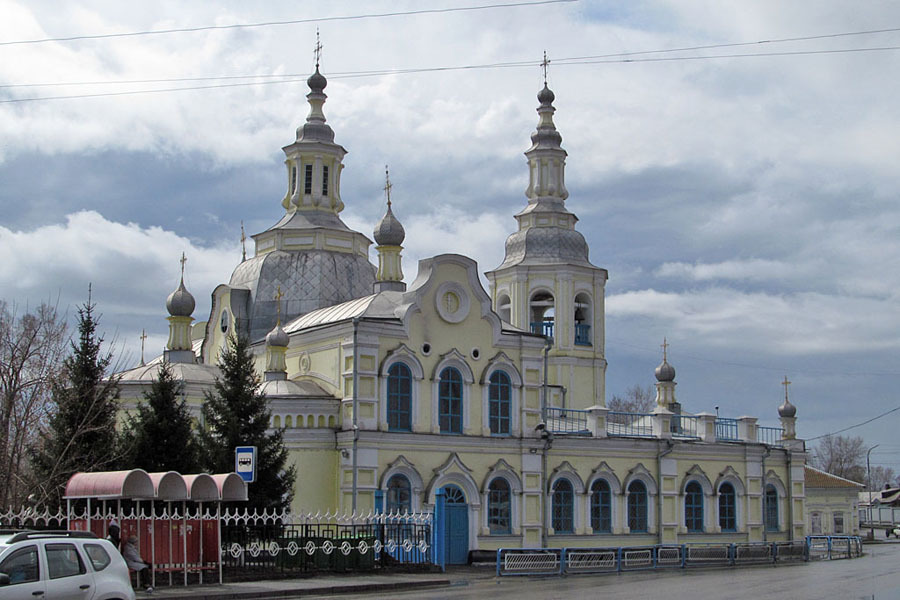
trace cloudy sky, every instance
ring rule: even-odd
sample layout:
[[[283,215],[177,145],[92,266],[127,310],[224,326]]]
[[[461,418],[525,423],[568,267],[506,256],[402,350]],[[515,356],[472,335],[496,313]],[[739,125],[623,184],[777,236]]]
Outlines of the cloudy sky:
[[[383,212],[383,165],[390,164],[395,212],[407,228],[403,270],[411,282],[419,258],[454,251],[475,257],[482,271],[498,266],[527,184],[526,159],[542,77],[538,63],[546,49],[567,164],[569,204],[591,246],[591,261],[610,270],[607,301],[608,395],[637,383],[651,385],[665,335],[678,376],[678,397],[687,410],[759,415],[761,424],[775,425],[787,375],[802,437],[811,438],[862,422],[900,405],[893,381],[900,373],[900,202],[900,77],[900,5],[894,2],[768,1],[574,1],[498,7],[513,0],[270,2],[0,2],[0,297],[23,306],[58,297],[71,316],[91,281],[105,332],[128,367],[140,359],[140,330],[148,330],[148,356],[162,349],[167,335],[164,300],[177,283],[181,252],[188,254],[186,284],[199,300],[195,318],[206,319],[212,287],[227,280],[240,258],[240,223],[250,235],[271,226],[283,213],[283,152],[307,112],[305,80],[313,67],[316,26],[322,31],[324,73],[329,79],[325,112],[347,154],[342,181],[345,223],[369,235]],[[900,467],[899,411],[848,432],[879,444],[872,463]],[[111,34],[190,28],[197,31],[121,36]]]

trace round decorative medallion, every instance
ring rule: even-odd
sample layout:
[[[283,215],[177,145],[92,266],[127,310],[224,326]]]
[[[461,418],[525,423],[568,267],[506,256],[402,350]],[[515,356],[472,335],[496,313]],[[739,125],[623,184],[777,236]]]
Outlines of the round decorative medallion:
[[[470,300],[467,291],[459,284],[455,282],[443,282],[437,289],[435,296],[435,301],[437,312],[442,319],[450,323],[458,323],[465,319],[468,314],[470,307]]]
[[[309,372],[310,366],[310,359],[308,353],[303,352],[299,359],[299,368],[300,372],[304,374]]]

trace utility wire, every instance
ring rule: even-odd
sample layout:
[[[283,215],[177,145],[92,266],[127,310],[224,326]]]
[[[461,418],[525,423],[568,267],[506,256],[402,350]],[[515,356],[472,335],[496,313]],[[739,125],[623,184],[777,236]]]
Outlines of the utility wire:
[[[669,57],[591,61],[576,61],[576,59],[562,59],[554,62],[559,66],[574,66],[592,64],[628,63],[733,58],[850,53],[874,51],[900,50],[900,46],[883,47],[774,53],[759,53],[737,54],[697,57]],[[185,91],[301,82],[305,80],[305,75],[303,79],[295,78],[275,81],[249,82],[196,86],[100,93],[8,99],[0,100],[0,104],[20,103],[51,100],[74,99]],[[532,67],[541,64],[536,61],[515,62],[457,66],[363,71],[329,75],[329,79],[346,79],[419,73],[504,68]],[[272,75],[260,75],[258,76],[232,76],[205,78],[185,78],[184,81],[196,80],[259,77],[276,77]],[[158,80],[164,82],[181,80]]]
[[[900,411],[900,406],[898,406],[881,414],[864,421],[833,432],[828,433],[805,440],[808,442],[814,441],[828,436],[845,432],[862,426],[884,417],[895,412]]]
[[[0,46],[4,46],[75,41],[144,36],[219,30],[255,28],[335,21],[345,21],[427,14],[436,14],[506,8],[576,2],[580,0],[535,0],[519,2],[446,8],[363,14],[263,22],[244,24],[216,25],[127,32],[22,40],[0,42]]]

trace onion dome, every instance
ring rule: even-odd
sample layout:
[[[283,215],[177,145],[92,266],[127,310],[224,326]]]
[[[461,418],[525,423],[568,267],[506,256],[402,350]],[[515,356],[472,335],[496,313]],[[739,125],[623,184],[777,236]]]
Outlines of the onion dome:
[[[402,225],[392,212],[390,202],[388,202],[387,210],[385,214],[374,229],[373,236],[377,244],[381,246],[401,246],[405,238],[405,231]]]
[[[783,404],[778,407],[778,413],[780,417],[787,418],[791,418],[795,417],[797,410],[795,406],[786,398]]]
[[[545,82],[543,89],[538,93],[537,98],[540,103],[545,106],[550,105],[555,99],[555,95],[549,88]]]
[[[182,278],[178,288],[169,295],[166,302],[166,307],[170,315],[174,317],[190,317],[194,311],[195,305],[195,299],[186,289]]]
[[[321,74],[317,64],[315,73],[308,78],[307,83],[310,88],[313,92],[322,92],[327,85],[327,79]]]
[[[276,347],[287,347],[289,343],[289,336],[278,322],[273,330],[268,333],[266,337],[266,345]]]
[[[665,358],[663,361],[655,370],[655,376],[658,382],[672,382],[675,378],[675,369],[669,364]]]

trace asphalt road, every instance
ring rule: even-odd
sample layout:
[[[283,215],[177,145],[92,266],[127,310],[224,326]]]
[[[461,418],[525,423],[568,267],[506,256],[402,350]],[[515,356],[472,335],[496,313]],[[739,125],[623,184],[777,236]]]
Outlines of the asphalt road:
[[[618,575],[584,575],[540,578],[514,577],[460,580],[453,587],[391,594],[392,598],[439,600],[493,600],[534,598],[572,600],[603,597],[619,600],[684,600],[713,599],[745,600],[778,599],[801,600],[900,600],[900,544],[882,544],[865,546],[866,556],[850,560],[824,561],[774,567],[764,566],[718,569],[698,569],[627,573]],[[341,596],[345,598],[383,598],[383,594]]]

